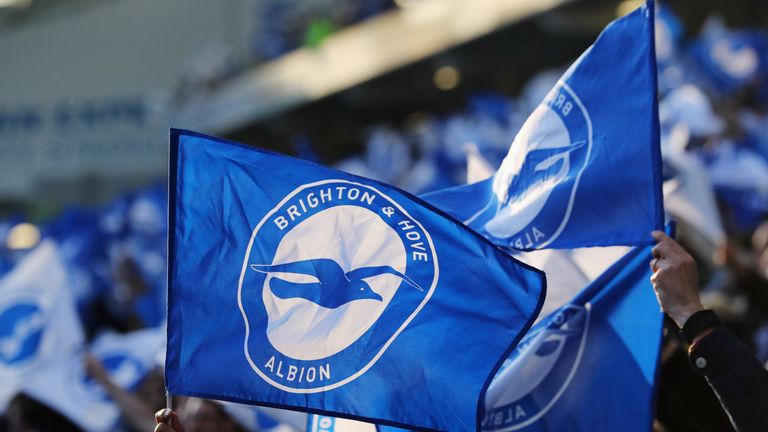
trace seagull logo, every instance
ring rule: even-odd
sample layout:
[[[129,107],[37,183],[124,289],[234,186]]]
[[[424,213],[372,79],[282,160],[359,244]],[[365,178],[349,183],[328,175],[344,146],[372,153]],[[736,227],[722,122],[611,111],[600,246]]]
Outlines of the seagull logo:
[[[357,268],[346,273],[337,262],[331,259],[312,259],[280,264],[266,265],[251,264],[251,269],[258,272],[271,274],[274,276],[269,282],[272,293],[283,299],[294,298],[302,298],[325,308],[334,309],[353,301],[364,300],[382,301],[382,297],[370,288],[365,279],[385,274],[395,275],[419,291],[424,291],[418,284],[402,273],[389,266],[374,266]],[[318,282],[302,283],[291,282],[278,277],[282,273],[307,275],[317,278]]]
[[[589,325],[590,306],[588,302],[584,306],[573,304],[564,306],[547,320],[534,327],[519,345],[492,381],[485,396],[485,415],[482,421],[481,431],[509,432],[525,428],[538,420],[551,408],[571,381],[580,361],[585,344]]]
[[[464,222],[496,238],[506,240],[510,247],[524,250],[544,247],[558,237],[568,220],[580,177],[588,163],[591,147],[591,121],[586,110],[574,92],[562,81],[533,112],[516,136],[492,183],[493,194],[485,207]]]
[[[251,369],[268,384],[283,391],[295,393],[317,393],[340,387],[356,379],[372,367],[426,305],[437,287],[439,272],[437,254],[428,231],[406,208],[375,186],[342,179],[330,179],[299,186],[269,209],[254,229],[243,260],[238,288],[238,303],[245,325],[244,355]]]
[[[0,361],[9,365],[13,365],[31,357],[36,353],[45,325],[45,319],[44,315],[37,306],[30,304],[18,304],[8,308],[0,314]]]
[[[580,140],[567,146],[550,148],[541,148],[530,151],[526,154],[522,166],[509,183],[509,187],[499,203],[496,217],[487,223],[486,229],[496,237],[507,237],[520,231],[530,224],[542,210],[555,187],[565,179],[570,170],[570,153],[584,146],[586,141]]]
[[[567,175],[569,167],[569,154],[574,151],[584,146],[586,142],[584,140],[580,140],[563,147],[545,148],[536,149],[527,153],[521,171],[514,178],[510,185],[506,200],[502,203],[505,205],[520,200],[528,190],[533,189],[540,185],[550,183],[556,183],[560,181]],[[526,188],[525,184],[529,184]]]
[[[754,76],[760,65],[760,59],[758,54],[754,48],[744,41],[736,40],[721,40],[714,43],[710,49],[711,59],[721,67],[723,71],[733,78],[745,80]]]

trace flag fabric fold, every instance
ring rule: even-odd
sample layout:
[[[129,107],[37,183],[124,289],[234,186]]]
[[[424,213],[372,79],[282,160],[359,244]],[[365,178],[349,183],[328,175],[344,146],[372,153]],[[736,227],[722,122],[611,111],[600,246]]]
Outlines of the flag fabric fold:
[[[166,384],[171,393],[272,406],[405,427],[472,430],[478,428],[481,397],[496,369],[533,322],[543,302],[545,283],[543,273],[518,261],[450,217],[417,198],[388,185],[302,161],[187,131],[171,130],[168,345],[166,363]]]
[[[598,424],[600,430],[647,431],[651,429],[654,416],[654,389],[661,343],[663,317],[649,281],[651,253],[650,247],[636,247],[617,261],[567,303],[545,317],[529,331],[492,382],[485,398],[485,412],[482,429],[486,431],[593,431]],[[551,290],[558,289],[553,283]]]

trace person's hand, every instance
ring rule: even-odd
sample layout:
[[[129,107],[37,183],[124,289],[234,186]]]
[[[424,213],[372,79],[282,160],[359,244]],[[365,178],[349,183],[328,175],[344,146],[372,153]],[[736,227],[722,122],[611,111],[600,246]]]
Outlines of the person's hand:
[[[677,324],[681,328],[692,314],[704,308],[699,300],[697,266],[695,260],[674,240],[661,231],[653,231],[652,235],[658,243],[652,250],[654,259],[650,263],[653,273],[651,280],[660,306]]]
[[[91,377],[98,382],[102,384],[106,384],[110,382],[110,378],[108,373],[99,359],[90,354],[85,354],[83,357],[83,363],[86,373]]]
[[[169,409],[163,409],[155,412],[155,420],[157,424],[153,432],[185,432],[184,428],[175,412]]]

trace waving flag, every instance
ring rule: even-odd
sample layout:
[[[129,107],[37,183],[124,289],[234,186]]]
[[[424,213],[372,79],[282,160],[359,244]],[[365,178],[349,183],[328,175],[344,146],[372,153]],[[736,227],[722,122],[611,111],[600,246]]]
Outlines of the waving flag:
[[[710,19],[704,26],[700,38],[692,43],[689,48],[692,57],[698,63],[713,89],[722,95],[728,95],[762,79],[768,70],[768,36],[762,31],[755,29],[736,31],[729,31],[720,19],[715,17]]]
[[[600,430],[647,431],[651,429],[653,418],[653,391],[661,341],[662,316],[649,280],[651,273],[648,263],[651,259],[650,247],[637,247],[629,252],[565,305],[548,315],[531,329],[491,383],[485,398],[485,413],[482,424],[483,431],[592,431],[598,424]]]
[[[700,159],[689,153],[679,152],[670,152],[664,156],[667,172],[674,176],[664,182],[665,207],[668,213],[680,222],[684,222],[694,227],[696,232],[708,243],[708,247],[725,243],[726,236],[717,204],[715,193],[709,174]]]
[[[427,194],[423,198],[464,222],[498,245],[522,250],[594,246],[648,244],[650,231],[661,228],[663,220],[656,76],[653,36],[653,2],[648,2],[645,6],[610,24],[591,47],[569,68],[544,100],[529,117],[514,140],[504,161],[492,179]]]
[[[438,429],[476,429],[482,393],[499,365],[533,321],[544,299],[543,273],[518,262],[470,230],[412,196],[393,187],[306,162],[186,131],[171,131],[168,351],[166,362],[166,382],[172,393],[300,410],[386,424]]]
[[[63,264],[57,248],[54,243],[48,241],[41,244],[0,280],[0,383],[0,412],[4,409],[9,400],[15,395],[22,385],[38,373],[42,365],[58,361],[60,356],[80,346],[85,339],[75,311],[74,301],[69,290],[69,276]]]
[[[72,352],[49,363],[23,385],[23,393],[47,405],[68,418],[85,430],[93,432],[105,432],[114,431],[121,412],[100,384],[87,375],[83,365],[83,352]],[[149,371],[153,368],[165,341],[165,334],[160,329],[146,329],[122,335],[116,334],[106,334],[98,338],[91,347],[91,354],[101,362],[113,382],[125,390],[132,391],[136,389]]]

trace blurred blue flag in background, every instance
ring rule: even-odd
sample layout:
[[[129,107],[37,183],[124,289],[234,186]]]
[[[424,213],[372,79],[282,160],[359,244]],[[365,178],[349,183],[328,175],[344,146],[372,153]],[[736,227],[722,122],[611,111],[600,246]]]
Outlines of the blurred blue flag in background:
[[[74,300],[69,290],[70,277],[54,241],[45,241],[30,253],[16,266],[0,280],[0,384],[0,411],[4,410],[6,405],[19,389],[37,374],[44,365],[57,362],[62,355],[66,355],[81,346],[85,339],[75,308]]]
[[[37,400],[42,402],[64,415],[84,430],[92,432],[105,432],[114,431],[121,414],[120,410],[107,391],[95,380],[88,375],[83,364],[83,352],[74,351],[60,356],[56,361],[49,363],[24,383],[23,392]],[[90,347],[90,354],[100,362],[114,384],[126,391],[135,391],[148,372],[157,366],[157,359],[161,356],[165,338],[163,330],[158,328],[150,328],[124,334],[106,333],[97,338]]]
[[[532,323],[544,301],[544,274],[514,259],[472,231],[410,195],[390,186],[306,162],[186,131],[171,130],[168,347],[166,362],[166,384],[171,393],[290,408],[386,424],[438,429],[472,430],[479,426],[481,398],[494,372]]]
[[[591,47],[569,68],[544,100],[532,113],[515,138],[506,157],[492,179],[473,184],[438,191],[424,196],[426,200],[461,220],[498,245],[522,250],[594,246],[646,244],[650,242],[649,231],[662,228],[663,220],[654,38],[653,1],[610,24]]]
[[[531,329],[491,383],[485,398],[485,414],[482,426],[483,431],[556,431],[563,430],[582,431],[595,430],[597,424],[600,430],[647,431],[651,429],[654,415],[654,385],[661,343],[663,317],[649,281],[651,256],[650,247],[635,247],[566,304],[545,317]]]
[[[689,46],[691,56],[698,64],[711,89],[721,96],[726,96],[760,80],[764,80],[765,73],[768,72],[768,36],[762,31],[758,29],[746,29],[738,31],[729,30],[719,18],[711,17],[702,30],[702,35]]]

